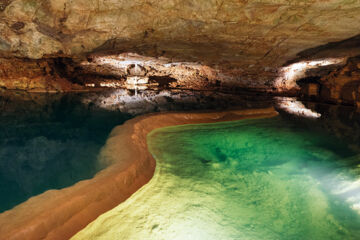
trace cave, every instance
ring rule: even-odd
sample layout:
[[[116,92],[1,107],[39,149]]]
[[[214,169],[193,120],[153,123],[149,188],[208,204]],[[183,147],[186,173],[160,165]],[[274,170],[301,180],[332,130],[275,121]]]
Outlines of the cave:
[[[307,1],[165,0],[2,0],[0,4],[0,240],[96,240],[225,239],[271,239],[358,240],[360,235],[360,7],[359,1],[315,0]]]

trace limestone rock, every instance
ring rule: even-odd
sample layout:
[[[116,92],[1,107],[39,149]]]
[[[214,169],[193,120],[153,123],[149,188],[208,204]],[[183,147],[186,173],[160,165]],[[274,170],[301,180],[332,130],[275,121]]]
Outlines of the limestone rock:
[[[144,56],[158,57],[162,56],[179,61],[197,62],[238,76],[236,81],[243,85],[269,87],[275,74],[268,69],[276,69],[295,57],[298,52],[324,44],[349,38],[360,33],[360,21],[359,9],[360,5],[359,1],[333,0],[323,1],[319,0],[299,1],[276,0],[242,1],[229,0],[225,1],[215,0],[138,0],[130,1],[108,0],[6,0],[0,4],[0,51],[2,55],[39,59],[45,56],[79,56],[87,53],[112,50],[117,53],[126,52],[135,52]],[[232,73],[232,69],[243,69],[241,73]]]
[[[66,79],[62,77],[56,64],[53,60],[46,59],[40,60],[10,58],[8,59],[0,59],[0,88],[10,89],[15,90],[23,90],[37,92],[48,92],[69,91],[79,89],[81,87],[77,85],[70,82]]]

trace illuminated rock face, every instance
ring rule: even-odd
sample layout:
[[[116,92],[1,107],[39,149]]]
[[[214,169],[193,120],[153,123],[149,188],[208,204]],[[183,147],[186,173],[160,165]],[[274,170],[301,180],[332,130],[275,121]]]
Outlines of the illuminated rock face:
[[[328,100],[333,101],[360,106],[360,57],[353,57],[355,58],[350,58],[344,66],[333,71],[329,72],[329,74],[322,76],[319,82],[322,87],[320,94],[320,98]]]
[[[320,60],[310,61],[303,61],[288,65],[282,68],[279,77],[278,76],[273,84],[277,85],[279,90],[294,88],[301,89],[301,96],[307,98],[311,98],[315,100],[340,103],[348,105],[353,105],[360,106],[360,59],[358,55],[357,57],[343,58],[327,58]]]
[[[296,57],[298,52],[324,44],[349,38],[359,33],[360,19],[358,1],[332,0],[289,1],[283,0],[274,1],[266,0],[255,1],[181,0],[136,0],[132,1],[106,0],[7,0],[0,3],[0,51],[2,56],[13,56],[37,59],[48,57],[64,57],[81,58],[90,53],[106,52],[112,51],[116,53],[131,52],[144,56],[163,57],[175,62],[193,62],[209,67],[214,71],[231,79],[232,85],[261,89],[272,89],[274,79],[278,78],[277,69]],[[343,51],[343,55],[359,53],[359,49],[349,52]]]

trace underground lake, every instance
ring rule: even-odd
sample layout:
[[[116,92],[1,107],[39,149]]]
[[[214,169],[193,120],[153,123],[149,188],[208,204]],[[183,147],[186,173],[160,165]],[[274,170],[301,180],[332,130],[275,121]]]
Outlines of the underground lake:
[[[81,105],[79,96],[75,94],[49,96],[45,94],[24,94],[28,97],[21,96],[25,93],[18,93],[17,97],[7,94],[0,94],[1,103],[0,128],[0,213],[10,209],[32,197],[51,189],[61,189],[72,185],[81,180],[92,178],[96,173],[105,167],[97,161],[97,156],[101,148],[105,143],[109,133],[113,127],[132,117],[128,113],[116,113]]]
[[[359,183],[360,179],[360,156],[357,148],[327,129],[321,127],[328,124],[314,119],[304,121],[282,113],[277,117],[222,122],[172,126],[153,130],[147,137],[148,147],[157,164],[154,176],[149,182],[124,202],[101,216],[72,238],[77,240],[95,239],[259,239],[359,239],[360,229]]]
[[[198,92],[141,91],[137,93],[120,90],[98,93],[45,94],[11,93],[2,93],[1,118],[0,153],[1,233],[11,233],[4,238],[22,239],[28,228],[40,229],[29,235],[31,239],[211,239],[357,239],[360,233],[360,181],[359,112],[352,107],[298,101],[294,98],[263,97],[261,102],[257,101],[261,96],[221,94]],[[63,233],[54,230],[61,216],[66,216]],[[136,162],[137,168],[128,170],[122,166]],[[47,226],[43,228],[43,221],[48,221]],[[44,237],[42,231],[49,235]]]
[[[294,240],[360,240],[360,0],[155,0],[0,0],[0,240]]]
[[[232,96],[228,94],[198,93],[190,91],[173,92],[165,91],[138,91],[116,90],[88,93],[49,94],[41,93],[29,93],[18,91],[7,92],[0,90],[0,213],[10,209],[32,197],[52,189],[62,189],[73,185],[82,180],[93,178],[96,173],[104,169],[107,165],[99,161],[98,156],[100,151],[113,128],[136,116],[151,112],[195,110],[227,107],[232,104],[254,107],[264,105],[250,100],[248,96]]]

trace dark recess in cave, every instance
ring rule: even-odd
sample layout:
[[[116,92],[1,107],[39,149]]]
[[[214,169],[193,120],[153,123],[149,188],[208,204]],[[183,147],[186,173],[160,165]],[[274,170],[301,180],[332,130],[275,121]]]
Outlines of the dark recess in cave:
[[[301,89],[300,94],[301,97],[307,99],[316,100],[319,96],[322,90],[322,85],[320,82],[321,77],[319,76],[312,76],[308,77],[302,78],[297,81],[297,85],[300,86]]]
[[[301,87],[305,85],[310,83],[319,84],[319,82],[321,78],[320,76],[312,76],[308,77],[302,78],[297,81],[297,84]]]
[[[178,82],[177,81],[176,79],[169,76],[150,76],[149,78],[149,82],[152,83],[158,83],[159,85],[159,87],[169,87],[169,84],[174,82]]]

